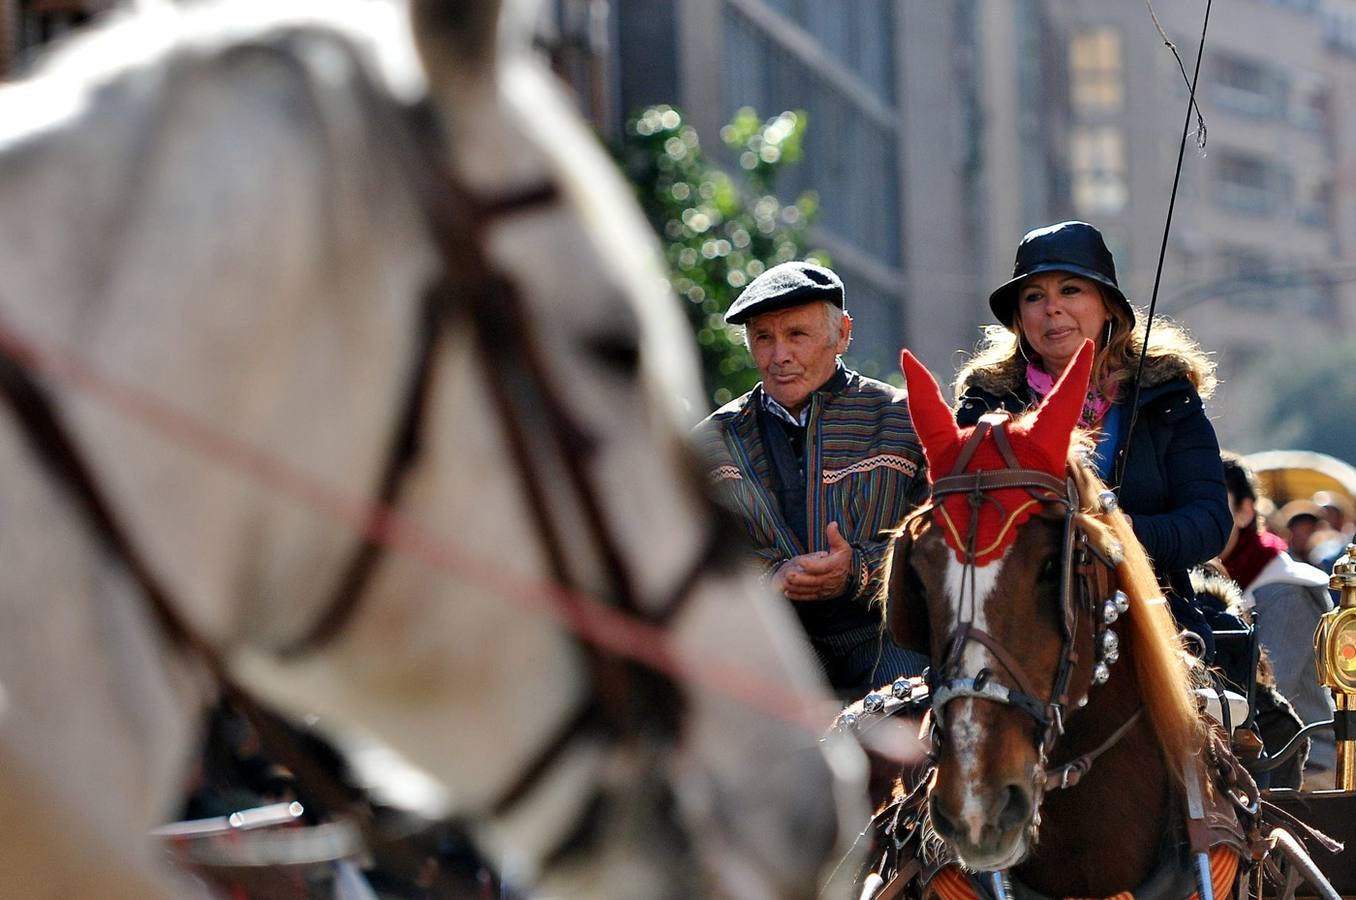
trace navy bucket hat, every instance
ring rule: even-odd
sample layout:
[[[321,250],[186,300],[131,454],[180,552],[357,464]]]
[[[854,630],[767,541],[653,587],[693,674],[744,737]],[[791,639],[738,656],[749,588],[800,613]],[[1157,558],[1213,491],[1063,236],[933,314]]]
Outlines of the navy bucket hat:
[[[764,271],[753,280],[736,299],[725,315],[725,321],[732,325],[742,325],[754,316],[811,302],[826,301],[845,309],[845,294],[842,282],[836,274],[823,266],[803,261],[793,261],[780,264]]]
[[[1068,221],[1030,231],[1024,236],[1017,249],[1012,278],[992,292],[988,304],[999,323],[1012,328],[1018,293],[1021,284],[1028,275],[1050,271],[1065,271],[1093,280],[1102,286],[1105,296],[1134,324],[1136,315],[1117,283],[1114,260],[1097,228],[1084,222]]]

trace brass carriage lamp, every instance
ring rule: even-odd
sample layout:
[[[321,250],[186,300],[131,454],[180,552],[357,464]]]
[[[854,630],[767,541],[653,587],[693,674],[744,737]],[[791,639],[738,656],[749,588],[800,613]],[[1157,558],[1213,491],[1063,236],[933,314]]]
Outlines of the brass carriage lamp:
[[[1319,681],[1333,692],[1335,703],[1334,727],[1336,742],[1336,787],[1343,791],[1356,790],[1356,543],[1352,543],[1334,566],[1329,586],[1340,591],[1340,605],[1322,616],[1314,635],[1315,659]]]

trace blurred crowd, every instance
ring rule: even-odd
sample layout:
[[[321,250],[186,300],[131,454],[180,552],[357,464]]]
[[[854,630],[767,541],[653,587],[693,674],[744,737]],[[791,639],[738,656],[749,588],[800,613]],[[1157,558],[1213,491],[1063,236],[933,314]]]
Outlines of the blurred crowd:
[[[1260,499],[1258,511],[1268,530],[1286,540],[1288,551],[1292,557],[1330,573],[1334,563],[1342,556],[1356,531],[1356,512],[1351,499],[1346,494],[1320,489],[1310,497],[1293,499],[1278,507],[1268,497]]]

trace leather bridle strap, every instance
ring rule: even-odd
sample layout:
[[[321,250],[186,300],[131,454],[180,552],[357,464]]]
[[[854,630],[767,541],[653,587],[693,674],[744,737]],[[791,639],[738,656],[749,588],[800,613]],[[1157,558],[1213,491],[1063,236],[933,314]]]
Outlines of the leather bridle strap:
[[[0,393],[13,414],[27,443],[32,457],[75,503],[95,539],[108,554],[120,562],[140,590],[152,615],[170,644],[184,648],[201,659],[217,680],[225,680],[224,668],[217,654],[183,619],[147,563],[132,543],[82,454],[76,446],[47,391],[29,374],[30,358],[26,351],[7,338],[0,342]]]
[[[408,848],[385,840],[374,828],[370,818],[357,810],[358,797],[333,774],[322,769],[311,753],[301,748],[292,731],[266,710],[231,677],[220,655],[181,616],[162,583],[136,548],[70,434],[47,390],[30,375],[31,353],[7,337],[0,341],[0,394],[13,415],[33,457],[52,482],[72,500],[97,544],[123,567],[137,587],[167,644],[203,666],[222,694],[251,723],[268,753],[292,770],[306,796],[331,809],[349,811],[369,846],[392,871],[415,877],[425,862]],[[435,896],[447,896],[440,885],[434,885]]]
[[[1046,784],[1048,789],[1063,789],[1075,786],[1091,768],[1094,761],[1125,737],[1142,716],[1144,711],[1141,706],[1106,739],[1094,749],[1066,763],[1046,770]]]
[[[307,632],[279,651],[284,658],[298,658],[314,652],[337,636],[347,623],[361,600],[383,551],[389,509],[394,507],[405,476],[417,460],[420,449],[419,439],[431,377],[433,352],[439,333],[434,305],[426,301],[415,332],[416,363],[402,402],[402,412],[360,543],[345,567],[330,600],[322,606],[322,613]]]
[[[933,498],[950,494],[975,492],[985,494],[1002,489],[1023,488],[1032,493],[1037,499],[1047,503],[1056,502],[1063,497],[1065,482],[1045,472],[1031,469],[1004,469],[945,476],[937,479],[933,485]]]
[[[1001,489],[1022,488],[1043,504],[1064,500],[1066,493],[1066,480],[1046,472],[1025,467],[1017,459],[1006,434],[1006,427],[1011,418],[1005,413],[988,413],[980,418],[960,452],[949,474],[933,481],[933,498],[956,493],[983,495]],[[984,470],[977,472],[966,472],[967,467],[986,436],[991,436],[1006,465],[1004,469]]]
[[[529,500],[531,517],[556,582],[566,589],[560,593],[568,615],[583,593],[568,563],[564,538],[547,502],[548,489],[532,448],[538,443],[553,444],[607,577],[608,597],[620,611],[642,620],[651,620],[639,599],[634,578],[604,513],[601,495],[588,470],[594,439],[576,424],[556,389],[530,314],[515,285],[501,275],[486,256],[489,226],[498,218],[528,210],[558,196],[553,186],[529,187],[510,201],[483,202],[472,196],[452,176],[447,145],[436,120],[426,110],[411,118],[414,149],[420,163],[410,170],[423,178],[419,192],[428,226],[447,275],[441,293],[442,321],[464,316],[474,330],[483,376],[507,437],[509,451]],[[619,658],[585,641],[584,648],[604,666],[617,665]],[[686,592],[662,605],[666,613],[686,599]],[[693,562],[695,569],[704,568],[705,558]],[[647,669],[644,678],[658,675]]]
[[[598,646],[579,633],[587,603],[566,558],[565,542],[548,503],[544,475],[532,449],[537,444],[553,445],[607,576],[609,597],[621,612],[654,623],[676,613],[719,548],[710,541],[658,613],[647,617],[636,595],[634,580],[605,518],[599,493],[586,468],[593,440],[575,425],[555,390],[526,308],[513,285],[486,258],[487,230],[500,218],[537,209],[559,199],[554,184],[538,184],[497,200],[484,201],[469,194],[450,172],[448,146],[428,105],[411,108],[404,118],[406,166],[444,273],[427,295],[425,317],[431,333],[423,352],[430,354],[442,329],[455,319],[464,319],[473,330],[479,362],[530,511],[529,515],[552,578],[561,589],[555,595],[588,671],[590,692],[580,707],[564,718],[510,783],[481,812],[502,816],[528,796],[567,745],[590,733],[628,740],[653,731],[670,738],[678,733],[682,704],[678,686],[668,675],[638,665]],[[361,579],[350,579],[336,596],[341,599],[323,618],[326,626],[304,640],[308,650],[318,649],[354,615],[362,598]],[[421,403],[411,403],[402,431],[417,435]],[[370,573],[381,550],[364,548],[363,577]],[[429,363],[422,362],[419,377],[427,384]],[[571,832],[561,837],[562,847],[574,837]],[[590,823],[580,820],[576,834]]]

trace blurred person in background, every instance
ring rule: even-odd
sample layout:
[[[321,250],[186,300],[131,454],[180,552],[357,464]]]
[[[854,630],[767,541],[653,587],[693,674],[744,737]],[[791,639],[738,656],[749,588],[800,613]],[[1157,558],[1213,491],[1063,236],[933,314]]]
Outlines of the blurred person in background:
[[[1308,498],[1299,498],[1286,503],[1277,511],[1276,518],[1283,526],[1282,536],[1287,539],[1287,550],[1292,558],[1305,562],[1311,562],[1311,549],[1331,536],[1332,529],[1328,526],[1322,510],[1318,505]]]
[[[1237,456],[1225,453],[1222,458],[1234,528],[1220,560],[1229,574],[1243,590],[1243,603],[1253,609],[1257,639],[1271,656],[1278,688],[1306,724],[1333,719],[1333,704],[1329,691],[1318,682],[1313,650],[1314,633],[1320,617],[1332,607],[1326,573],[1291,556],[1285,540],[1263,529],[1256,510],[1260,493],[1255,476]],[[1335,739],[1330,728],[1313,733],[1305,777],[1310,786],[1331,784],[1335,762]]]
[[[1332,528],[1332,533],[1311,550],[1312,563],[1323,571],[1331,573],[1334,563],[1345,553],[1347,545],[1353,540],[1353,517],[1351,501],[1345,495],[1335,492],[1321,490],[1314,493],[1312,499],[1320,508],[1328,524]],[[1337,592],[1333,592],[1335,601]]]

